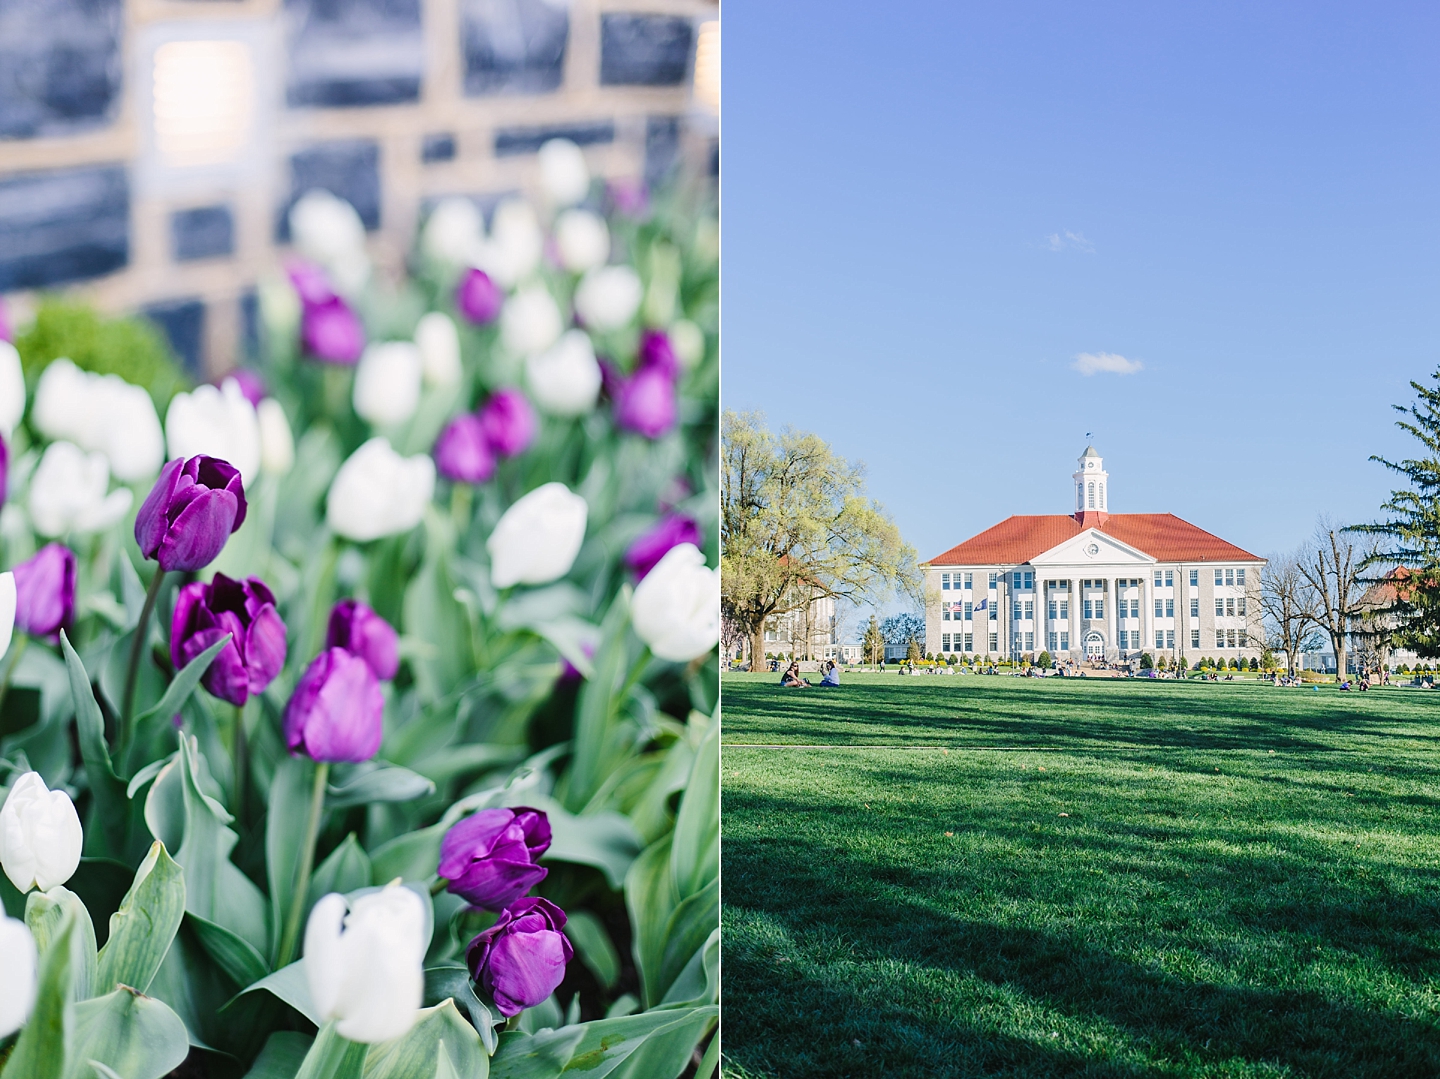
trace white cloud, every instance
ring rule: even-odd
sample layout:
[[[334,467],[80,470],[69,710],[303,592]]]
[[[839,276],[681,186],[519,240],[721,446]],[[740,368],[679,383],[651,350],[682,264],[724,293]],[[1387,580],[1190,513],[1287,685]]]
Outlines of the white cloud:
[[[1082,375],[1089,376],[1099,373],[1125,374],[1133,374],[1143,369],[1142,361],[1129,359],[1120,354],[1103,353],[1081,353],[1076,356],[1071,366]]]
[[[1065,230],[1050,234],[1045,239],[1045,248],[1053,252],[1062,252],[1068,250],[1073,250],[1085,253],[1095,253],[1095,246],[1081,233]]]

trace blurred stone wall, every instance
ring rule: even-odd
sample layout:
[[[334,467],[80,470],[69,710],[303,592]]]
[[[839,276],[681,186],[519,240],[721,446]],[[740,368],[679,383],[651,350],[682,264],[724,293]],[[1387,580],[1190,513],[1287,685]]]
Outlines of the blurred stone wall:
[[[110,311],[141,310],[156,319],[195,376],[218,372],[235,363],[256,280],[278,268],[286,240],[285,210],[308,187],[325,187],[354,203],[372,236],[372,254],[380,266],[399,272],[425,208],[444,195],[471,195],[485,205],[536,183],[536,151],[547,138],[562,134],[584,147],[594,174],[656,182],[677,170],[702,178],[718,170],[718,120],[711,104],[696,96],[694,73],[699,28],[719,20],[712,0],[122,0],[0,0],[0,294],[21,310],[41,291],[65,288]],[[223,42],[219,51],[163,52],[176,43]],[[162,75],[161,54],[176,62]]]

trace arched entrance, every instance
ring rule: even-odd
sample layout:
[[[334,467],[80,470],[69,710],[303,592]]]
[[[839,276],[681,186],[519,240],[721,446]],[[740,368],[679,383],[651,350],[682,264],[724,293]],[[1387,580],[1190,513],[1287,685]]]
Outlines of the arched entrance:
[[[1097,631],[1091,631],[1085,635],[1083,643],[1085,657],[1089,660],[1104,660],[1105,644],[1103,635]]]

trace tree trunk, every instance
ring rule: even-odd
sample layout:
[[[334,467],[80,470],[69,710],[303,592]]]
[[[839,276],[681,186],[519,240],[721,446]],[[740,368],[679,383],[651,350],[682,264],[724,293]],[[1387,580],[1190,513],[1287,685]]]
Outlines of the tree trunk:
[[[1344,635],[1336,635],[1332,633],[1332,645],[1336,656],[1337,674],[1337,683],[1345,679],[1348,658],[1346,650]]]
[[[763,621],[752,628],[751,633],[751,662],[750,666],[752,672],[764,670],[764,654]]]

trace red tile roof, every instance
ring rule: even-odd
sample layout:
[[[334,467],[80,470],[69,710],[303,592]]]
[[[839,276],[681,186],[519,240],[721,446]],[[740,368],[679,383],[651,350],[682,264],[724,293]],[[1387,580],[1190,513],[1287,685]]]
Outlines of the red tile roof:
[[[1264,561],[1252,554],[1171,514],[1108,514],[1098,530],[1163,562]],[[1075,517],[1064,515],[1012,516],[930,560],[930,565],[1001,565],[1022,564],[1086,530]]]

